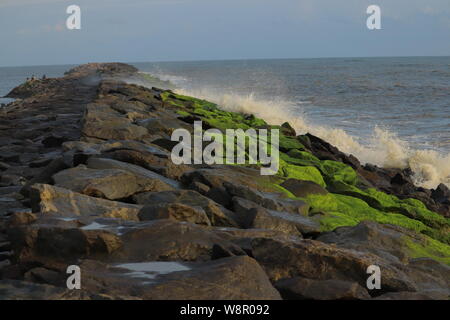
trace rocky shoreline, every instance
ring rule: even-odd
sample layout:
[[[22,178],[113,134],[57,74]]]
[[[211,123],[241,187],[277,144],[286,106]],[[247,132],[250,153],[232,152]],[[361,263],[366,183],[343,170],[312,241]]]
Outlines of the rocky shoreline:
[[[347,299],[448,299],[450,294],[450,191],[444,184],[431,191],[413,186],[410,170],[388,169],[365,165],[312,134],[298,135],[290,125],[272,126],[253,116],[224,111],[211,102],[179,95],[169,90],[157,88],[167,84],[140,73],[133,66],[111,63],[82,65],[67,72],[63,78],[29,81],[11,91],[8,97],[18,99],[0,110],[0,299]],[[173,130],[180,128],[192,131],[194,121],[202,121],[205,127],[221,129],[280,128],[280,170],[276,176],[261,176],[257,165],[174,165],[169,156],[174,143],[170,138]],[[81,268],[81,290],[69,290],[66,285],[67,269],[71,264]],[[381,271],[381,289],[368,290],[366,286],[367,267],[378,265]]]

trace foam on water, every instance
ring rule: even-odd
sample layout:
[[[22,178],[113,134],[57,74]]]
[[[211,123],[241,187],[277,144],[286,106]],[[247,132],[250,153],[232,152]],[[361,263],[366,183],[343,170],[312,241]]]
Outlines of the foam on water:
[[[256,99],[252,94],[246,96],[230,94],[219,94],[204,90],[190,90],[178,89],[178,93],[202,98],[216,103],[226,110],[251,114],[263,119],[272,124],[281,124],[287,121],[295,128],[298,134],[310,133],[319,137],[337,147],[343,152],[354,155],[363,163],[369,163],[388,168],[405,168],[410,167],[414,173],[413,179],[417,185],[427,188],[434,188],[442,182],[450,187],[450,154],[442,154],[432,150],[421,150],[412,148],[407,142],[400,139],[392,132],[385,128],[375,127],[370,138],[365,141],[350,135],[342,129],[309,123],[305,116],[299,109],[298,105],[290,101],[284,101],[280,100],[274,101]]]

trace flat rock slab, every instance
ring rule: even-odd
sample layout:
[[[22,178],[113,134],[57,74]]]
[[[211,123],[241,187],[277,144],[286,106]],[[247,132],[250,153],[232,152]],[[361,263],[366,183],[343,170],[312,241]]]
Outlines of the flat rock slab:
[[[247,256],[226,258],[204,263],[192,263],[162,262],[148,261],[140,263],[128,263],[109,265],[102,264],[91,261],[84,261],[80,266],[83,271],[83,289],[90,293],[107,292],[111,296],[127,296],[145,299],[165,300],[170,299],[181,300],[185,299],[194,300],[252,300],[281,299],[279,293],[271,284],[267,276],[255,260]]]
[[[118,169],[130,172],[139,177],[144,178],[155,180],[155,185],[154,191],[161,191],[177,189],[181,186],[179,182],[165,177],[159,174],[136,165],[111,159],[101,158],[90,158],[87,163],[88,168],[95,169]],[[157,180],[158,184],[156,184]]]
[[[113,201],[91,197],[62,188],[45,184],[37,184],[32,186],[30,195],[33,211],[56,216],[70,217],[85,216],[109,217],[122,219],[138,221],[138,214],[142,206]]]
[[[157,191],[170,190],[173,188],[165,185],[158,179],[151,179],[144,176],[134,174],[129,171],[118,169],[90,169],[83,165],[77,167],[61,171],[53,176],[54,181],[56,186],[64,188],[87,195],[99,197],[113,200],[126,198],[136,193],[148,191]]]

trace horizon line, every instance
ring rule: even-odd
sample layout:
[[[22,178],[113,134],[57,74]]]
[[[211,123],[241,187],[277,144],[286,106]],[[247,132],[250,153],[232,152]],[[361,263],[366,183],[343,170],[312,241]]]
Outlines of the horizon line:
[[[195,60],[197,59],[179,60],[164,60],[136,61],[125,61],[121,60],[98,62],[93,61],[89,62],[73,63],[47,64],[25,65],[0,66],[0,68],[10,68],[33,67],[65,66],[75,66],[87,64],[92,63],[122,63],[129,64],[152,63],[175,63],[198,62],[219,62],[234,61],[267,60],[302,60],[325,59],[365,59],[388,58],[443,58],[450,57],[450,55],[427,55],[421,56],[417,55],[405,56],[401,55],[397,56],[391,56],[388,55],[384,56],[332,56],[312,57],[290,58],[241,58],[219,59],[203,59]]]

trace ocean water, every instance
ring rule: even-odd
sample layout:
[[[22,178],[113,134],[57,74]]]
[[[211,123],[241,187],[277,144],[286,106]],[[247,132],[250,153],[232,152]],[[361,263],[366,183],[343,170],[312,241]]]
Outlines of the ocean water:
[[[414,179],[417,185],[433,189],[440,183],[450,184],[450,57],[408,57],[404,58],[355,58],[256,60],[161,63],[140,63],[134,65],[142,71],[151,73],[165,80],[172,80],[179,88],[179,92],[211,100],[218,103],[228,110],[252,113],[272,123],[290,122],[299,133],[309,132],[321,137],[346,152],[355,155],[364,163],[371,163],[386,167],[406,168],[411,167],[415,173]]]
[[[140,70],[173,82],[179,92],[211,100],[218,103],[225,109],[255,114],[273,124],[289,121],[299,133],[309,132],[319,136],[335,145],[345,152],[355,155],[364,163],[371,163],[386,167],[411,167],[415,173],[415,184],[434,189],[440,182],[450,186],[450,57],[409,57],[405,58],[341,58],[319,59],[253,60],[184,62],[132,63]],[[41,77],[43,73],[50,77],[60,76],[72,66],[45,66],[41,67],[0,68],[0,96],[5,94],[33,74]]]

